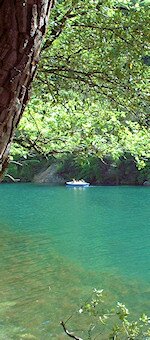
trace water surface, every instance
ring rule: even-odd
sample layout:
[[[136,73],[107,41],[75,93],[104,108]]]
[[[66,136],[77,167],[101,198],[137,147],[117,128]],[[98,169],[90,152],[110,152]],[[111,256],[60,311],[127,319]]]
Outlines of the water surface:
[[[26,184],[2,184],[0,188],[0,261],[1,274],[0,279],[0,339],[37,339],[42,340],[47,339],[67,339],[58,323],[73,314],[90,295],[93,288],[103,288],[106,301],[111,302],[120,301],[126,304],[133,313],[139,314],[144,311],[148,313],[149,309],[150,285],[150,187],[101,187],[77,188],[57,187]],[[67,327],[74,327],[80,336],[87,327],[86,321],[79,323],[79,316],[74,315]]]

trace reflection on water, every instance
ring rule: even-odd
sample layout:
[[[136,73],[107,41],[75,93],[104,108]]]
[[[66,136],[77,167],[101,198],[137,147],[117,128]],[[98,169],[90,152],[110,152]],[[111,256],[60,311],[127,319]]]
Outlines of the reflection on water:
[[[65,320],[73,314],[68,327],[73,329],[86,340],[87,320],[75,313],[80,307],[90,296],[93,288],[105,288],[105,299],[108,303],[118,301],[125,302],[133,312],[138,314],[143,311],[148,313],[150,292],[148,279],[149,273],[141,275],[138,280],[137,274],[128,276],[128,267],[124,276],[120,268],[126,264],[129,268],[134,268],[134,264],[127,262],[129,258],[123,260],[121,256],[121,247],[119,250],[121,263],[115,266],[114,258],[116,254],[116,263],[120,263],[117,250],[114,256],[114,243],[119,247],[120,241],[115,226],[116,219],[112,221],[114,233],[110,239],[105,229],[104,238],[99,241],[102,248],[100,253],[102,258],[98,259],[98,245],[97,240],[98,234],[94,233],[94,222],[97,226],[98,217],[95,216],[100,199],[96,194],[94,205],[93,196],[89,204],[93,205],[91,212],[92,216],[91,222],[92,234],[84,218],[87,213],[90,196],[80,197],[81,191],[76,192],[71,204],[74,205],[74,211],[77,216],[75,223],[76,231],[72,226],[72,234],[68,233],[68,220],[66,216],[70,216],[70,229],[73,224],[72,213],[69,208],[67,191],[69,191],[69,200],[73,191],[68,190],[62,191],[56,188],[56,198],[53,193],[54,188],[49,191],[34,187],[27,190],[27,186],[21,187],[11,186],[8,209],[1,210],[4,223],[0,223],[0,266],[1,270],[0,283],[0,340],[34,339],[45,340],[51,339],[66,340],[65,335],[59,324],[60,320]],[[108,268],[105,264],[108,253],[107,247],[102,244],[107,241],[111,249]],[[58,211],[58,201],[60,205],[62,193],[63,195],[63,210],[69,209],[63,213],[60,207]],[[47,210],[47,192],[53,199],[51,203],[53,210],[49,204]],[[17,199],[18,191],[23,188],[21,201]],[[99,216],[99,222],[105,218],[106,228],[108,216]],[[34,201],[36,208],[33,215],[33,207],[30,200]],[[128,238],[125,234],[125,229],[122,225],[122,236]],[[91,241],[94,250],[91,258]],[[5,196],[4,194],[1,208],[4,203]],[[41,198],[42,204],[39,212],[39,207]],[[109,209],[110,202],[107,202],[107,209]],[[2,192],[6,194],[5,185]],[[11,213],[9,218],[9,211],[12,207]],[[21,218],[17,218],[19,212]],[[130,239],[132,235],[129,229]],[[140,267],[137,272],[140,273]]]

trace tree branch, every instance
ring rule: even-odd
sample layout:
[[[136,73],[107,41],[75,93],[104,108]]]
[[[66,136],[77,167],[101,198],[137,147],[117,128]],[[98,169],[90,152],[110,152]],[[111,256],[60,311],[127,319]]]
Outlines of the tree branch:
[[[69,68],[64,65],[56,67],[45,69],[44,68],[45,67],[49,67],[49,65],[45,64],[43,68],[40,69],[39,70],[39,71],[44,73],[45,74],[57,74],[57,71],[60,76],[61,76],[61,72],[64,72],[68,74],[78,75],[82,75],[91,80],[91,77],[95,76],[104,82],[110,83],[114,85],[114,84],[119,86],[119,88],[123,88],[125,90],[129,90],[129,87],[121,84],[117,81],[118,79],[108,77],[105,73],[97,70],[92,70],[88,72],[73,69]],[[104,84],[103,87],[105,87]],[[86,78],[85,81],[86,83]],[[107,87],[108,89],[108,86]]]
[[[72,332],[70,332],[66,329],[65,324],[62,320],[60,323],[62,326],[66,334],[70,337],[76,340],[84,340],[82,338],[72,334]]]
[[[73,7],[71,7],[65,14],[61,19],[61,20],[57,22],[56,20],[55,24],[57,24],[57,28],[55,25],[51,32],[50,36],[51,37],[47,39],[44,44],[42,48],[42,52],[51,46],[55,40],[56,39],[57,39],[62,32],[67,20],[71,17],[73,17],[77,15],[78,14],[71,14],[71,13],[73,9]]]
[[[4,176],[9,178],[14,182],[19,182],[21,180],[19,179],[15,179],[12,175],[8,174],[7,174]]]

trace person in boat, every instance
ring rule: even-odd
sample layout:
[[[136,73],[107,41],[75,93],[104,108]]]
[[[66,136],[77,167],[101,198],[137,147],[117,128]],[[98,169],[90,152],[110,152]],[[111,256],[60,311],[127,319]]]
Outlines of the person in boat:
[[[73,183],[85,183],[84,179],[77,180],[73,179]]]

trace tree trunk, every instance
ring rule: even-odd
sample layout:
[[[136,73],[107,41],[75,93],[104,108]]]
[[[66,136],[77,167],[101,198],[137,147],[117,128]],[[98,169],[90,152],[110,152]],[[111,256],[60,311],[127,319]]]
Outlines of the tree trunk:
[[[39,58],[41,44],[46,28],[50,11],[54,4],[54,0],[0,0],[0,180],[2,180],[3,173],[9,162],[9,157],[10,147],[13,137],[15,129],[21,117],[29,97],[30,86],[34,76]]]

